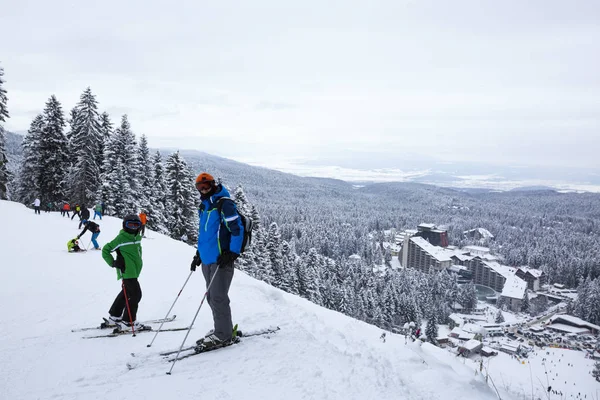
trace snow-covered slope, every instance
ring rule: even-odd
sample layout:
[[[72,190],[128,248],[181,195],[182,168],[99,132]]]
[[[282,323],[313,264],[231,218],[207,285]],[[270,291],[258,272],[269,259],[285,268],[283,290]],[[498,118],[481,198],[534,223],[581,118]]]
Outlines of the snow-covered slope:
[[[0,269],[3,279],[0,301],[3,307],[0,328],[0,399],[257,399],[493,399],[498,398],[473,367],[465,366],[447,352],[427,344],[405,343],[404,337],[388,334],[385,342],[380,339],[381,330],[278,290],[237,271],[230,291],[234,320],[246,331],[278,324],[282,329],[270,338],[261,337],[247,338],[238,345],[178,361],[171,376],[165,375],[171,366],[157,352],[178,348],[186,332],[161,332],[151,349],[146,347],[154,333],[98,339],[82,340],[88,332],[70,332],[73,328],[96,325],[105,314],[120,288],[114,271],[102,260],[100,251],[68,255],[65,243],[78,233],[77,222],[53,213],[39,215],[17,203],[0,201]],[[163,317],[189,274],[189,265],[195,249],[150,231],[150,239],[143,242],[144,268],[140,280],[143,292],[139,320]],[[189,326],[204,292],[204,281],[200,273],[195,272],[174,308],[178,318],[169,327]],[[207,305],[201,311],[188,340],[190,344],[212,327],[212,319]],[[107,217],[101,221],[100,245],[115,237],[120,227],[120,220]],[[88,232],[83,240],[86,245],[90,237]]]

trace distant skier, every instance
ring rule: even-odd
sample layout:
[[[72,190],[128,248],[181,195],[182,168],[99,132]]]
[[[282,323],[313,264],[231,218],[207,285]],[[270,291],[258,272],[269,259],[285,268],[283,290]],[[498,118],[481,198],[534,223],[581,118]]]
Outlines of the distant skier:
[[[146,238],[145,233],[145,229],[147,221],[147,215],[144,210],[142,210],[139,215],[140,220],[142,224],[141,233],[142,237]]]
[[[84,221],[83,224],[85,227],[83,231],[77,236],[77,239],[80,239],[85,233],[85,232],[89,230],[92,234],[91,242],[93,243],[95,251],[96,250],[101,250],[100,246],[96,240],[100,233],[100,229],[99,225],[91,221],[87,220]]]
[[[74,212],[72,218],[71,216],[71,221],[76,215],[79,216],[80,214],[80,212],[81,208],[79,204],[75,204],[74,208]]]
[[[216,183],[213,177],[207,173],[201,173],[196,180],[196,188],[200,192],[201,202],[199,213],[199,219],[198,248],[191,264],[191,271],[195,271],[196,267],[202,265],[202,270],[207,286],[212,281],[207,294],[207,301],[213,312],[214,329],[195,343],[204,349],[219,347],[227,344],[235,339],[228,293],[234,273],[234,261],[239,257],[243,240],[243,226],[234,202],[229,199],[230,195],[226,188]],[[220,201],[221,203],[221,212],[216,212]]]
[[[48,203],[47,201],[46,208],[46,213],[48,213],[52,211],[54,206],[53,202],[49,201]]]
[[[131,326],[132,322],[135,330],[143,329],[143,326],[136,321],[138,306],[142,296],[141,288],[138,280],[143,266],[142,257],[141,236],[139,233],[141,229],[141,221],[137,215],[127,215],[123,220],[123,228],[119,233],[116,238],[104,245],[102,252],[102,256],[108,265],[116,269],[117,275],[117,279],[122,279],[122,289],[116,297],[109,311],[109,316],[104,320],[110,325],[116,325],[121,324]],[[116,259],[110,254],[116,252]]]
[[[95,221],[96,217],[97,215],[101,221],[102,219],[102,211],[103,213],[102,207],[100,203],[99,203],[94,206],[94,214],[93,218]]]
[[[70,209],[70,205],[68,203],[64,203],[61,209],[61,214],[64,218],[65,214],[68,217],[70,217],[70,213],[69,215]]]
[[[36,198],[32,204],[34,207],[34,213],[36,214],[40,214],[40,208],[41,202],[39,198]]]
[[[76,237],[73,239],[72,239],[67,242],[67,246],[68,252],[79,252],[84,250],[79,247],[79,243]]]
[[[79,229],[81,229],[81,226],[84,222],[85,221],[90,219],[90,212],[88,208],[87,208],[83,203],[81,207],[80,216]]]

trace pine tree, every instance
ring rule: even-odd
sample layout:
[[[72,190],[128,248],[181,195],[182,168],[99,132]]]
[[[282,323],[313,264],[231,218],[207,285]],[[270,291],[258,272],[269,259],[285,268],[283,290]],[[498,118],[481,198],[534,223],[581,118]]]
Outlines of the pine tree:
[[[427,324],[425,333],[428,340],[433,344],[437,344],[438,329],[436,313],[435,312],[431,312],[427,320]]]
[[[96,99],[88,86],[81,96],[79,101],[74,110],[71,126],[72,126],[70,137],[71,141],[70,146],[71,151],[74,157],[74,163],[69,177],[71,182],[70,191],[71,197],[80,203],[88,205],[92,204],[96,198],[100,185],[100,169],[98,164],[101,160],[100,154],[103,141]]]
[[[4,81],[3,79],[4,71],[2,67],[0,67],[0,200],[5,200],[9,198],[8,187],[9,181],[11,180],[11,176],[8,170],[7,163],[8,165],[8,159],[6,151],[5,138],[3,124],[9,116],[7,105],[7,98],[6,94],[7,92],[3,87]]]
[[[65,199],[66,195],[66,174],[69,168],[68,142],[63,130],[65,126],[65,120],[61,104],[53,94],[46,104],[44,111],[44,121],[39,150],[40,174],[39,185],[42,202],[50,201],[56,203]]]
[[[138,170],[140,174],[139,179],[140,186],[139,189],[139,201],[141,208],[148,213],[152,196],[152,189],[153,173],[147,139],[145,135],[142,135],[140,139],[138,154]]]
[[[17,199],[22,202],[28,204],[35,198],[40,196],[40,178],[41,172],[40,155],[40,143],[43,132],[44,120],[43,115],[39,114],[34,119],[31,124],[29,129],[22,142],[23,155],[19,171],[17,185]]]
[[[105,201],[107,214],[115,215],[121,218],[128,214],[138,214],[138,175],[137,148],[135,138],[128,121],[127,115],[123,115],[120,126],[111,137],[105,149],[104,166],[105,173],[102,179],[101,199]]]
[[[273,278],[272,285],[278,288],[282,288],[287,285],[284,284],[283,257],[282,251],[281,236],[277,223],[272,222],[269,228],[266,249],[270,260],[273,273]]]
[[[168,157],[166,163],[166,175],[165,179],[167,188],[167,201],[166,208],[167,226],[169,233],[172,238],[179,239],[185,234],[191,242],[196,240],[198,231],[197,205],[194,183],[194,177],[188,168],[186,163],[177,151]]]
[[[527,291],[526,289],[523,298],[521,302],[521,312],[528,313],[530,312],[530,304],[529,297]]]
[[[0,123],[4,123],[9,116],[7,105],[8,100],[7,96],[7,92],[3,86],[5,82],[3,78],[4,74],[4,69],[0,65]]]
[[[102,177],[105,173],[104,168],[105,149],[108,143],[113,132],[113,126],[109,116],[107,112],[103,112],[100,116],[100,134],[101,138],[100,143],[100,148],[98,156],[98,164]]]
[[[499,324],[505,322],[505,319],[501,310],[498,310],[495,320],[495,323]]]
[[[594,365],[594,369],[592,371],[592,375],[599,383],[600,381],[600,362],[596,362]]]
[[[161,155],[159,151],[157,151],[151,160],[152,168],[152,180],[150,186],[150,199],[147,210],[150,217],[148,220],[148,227],[162,233],[168,233],[167,224],[165,215],[167,199],[167,189],[165,181],[165,173]]]

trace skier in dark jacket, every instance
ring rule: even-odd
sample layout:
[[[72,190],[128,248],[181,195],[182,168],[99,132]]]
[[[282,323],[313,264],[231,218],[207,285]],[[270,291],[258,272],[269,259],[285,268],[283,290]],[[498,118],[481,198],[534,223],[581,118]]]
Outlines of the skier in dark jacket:
[[[80,239],[85,233],[85,232],[89,230],[92,234],[92,236],[91,240],[94,245],[94,249],[97,250],[101,250],[100,246],[96,240],[100,233],[100,229],[99,225],[91,221],[87,220],[84,221],[83,224],[85,227],[83,231],[77,236],[77,239]]]
[[[84,205],[81,206],[80,216],[79,229],[81,229],[81,226],[84,222],[85,221],[90,219],[90,212],[88,208]]]
[[[217,185],[213,177],[207,173],[201,173],[196,180],[196,187],[201,197],[201,206],[199,210],[199,218],[198,249],[190,267],[193,272],[202,263],[202,270],[208,289],[207,300],[213,314],[214,328],[205,337],[198,340],[197,345],[203,349],[218,347],[229,344],[236,339],[233,327],[228,293],[234,273],[234,262],[240,255],[243,239],[243,226],[234,202],[229,197],[229,192],[221,184]],[[217,212],[221,207],[221,213]]]

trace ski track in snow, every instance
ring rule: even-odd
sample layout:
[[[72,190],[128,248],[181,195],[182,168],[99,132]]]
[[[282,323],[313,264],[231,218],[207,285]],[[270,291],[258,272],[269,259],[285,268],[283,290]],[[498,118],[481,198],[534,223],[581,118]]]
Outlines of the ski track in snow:
[[[315,305],[304,299],[285,293],[236,270],[230,293],[234,322],[247,332],[278,325],[282,330],[270,335],[244,338],[239,344],[177,361],[171,376],[165,375],[172,365],[158,353],[179,348],[186,332],[161,332],[151,348],[147,348],[155,333],[86,340],[80,338],[95,335],[97,331],[71,332],[73,328],[98,325],[121,287],[115,272],[101,259],[101,251],[75,255],[66,253],[66,242],[78,234],[77,221],[61,217],[59,213],[34,215],[33,211],[15,203],[0,201],[0,241],[3,257],[0,269],[5,278],[0,297],[4,310],[0,333],[0,399],[127,399],[133,396],[146,399],[306,399],[425,399],[497,399],[496,394],[475,371],[478,367],[461,364],[451,353],[427,344],[405,343],[405,337],[388,333],[385,344],[380,338],[381,329]],[[140,279],[143,295],[138,314],[140,320],[162,318],[171,305],[189,273],[189,265],[196,249],[151,231],[154,240],[143,242],[144,267]],[[173,309],[178,318],[164,327],[188,327],[204,294],[205,283],[201,273],[195,272]],[[210,308],[205,303],[184,346],[190,346],[213,326]],[[106,216],[101,222],[100,246],[114,238],[121,226],[120,220]],[[87,244],[91,236],[87,232],[82,241]],[[503,399],[513,398],[503,393]]]

